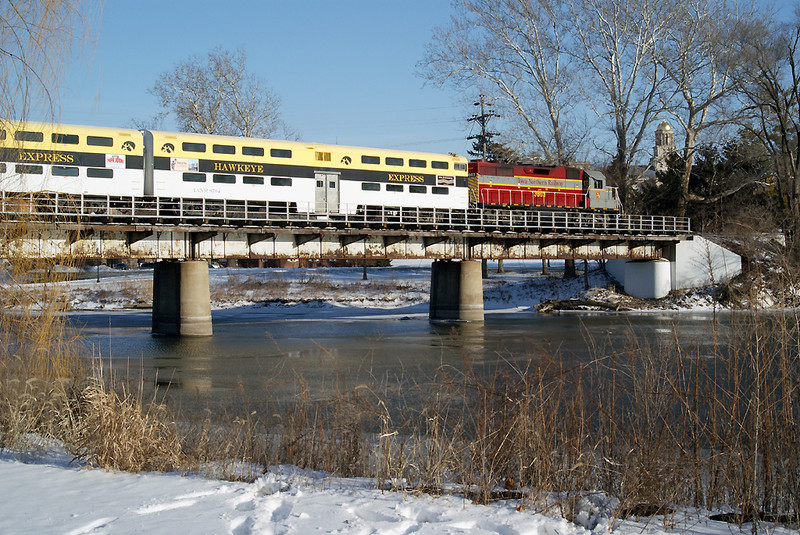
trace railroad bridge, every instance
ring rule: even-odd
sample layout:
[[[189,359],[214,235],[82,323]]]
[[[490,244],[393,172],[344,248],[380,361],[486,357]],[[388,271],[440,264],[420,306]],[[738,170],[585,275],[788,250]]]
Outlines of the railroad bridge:
[[[654,260],[674,257],[674,246],[692,234],[688,218],[602,213],[488,209],[438,209],[375,207],[351,210],[342,205],[337,213],[299,212],[261,202],[220,200],[44,194],[0,194],[0,216],[4,235],[0,245],[0,256],[77,257],[88,259],[158,259],[154,273],[153,331],[160,334],[211,335],[207,259],[432,259],[431,318],[483,320],[480,259],[625,259]]]

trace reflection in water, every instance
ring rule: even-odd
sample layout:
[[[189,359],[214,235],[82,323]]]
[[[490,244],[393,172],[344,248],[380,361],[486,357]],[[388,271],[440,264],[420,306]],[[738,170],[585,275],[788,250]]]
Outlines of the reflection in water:
[[[211,372],[213,355],[205,350],[208,346],[202,338],[189,338],[184,340],[173,337],[159,337],[165,356],[153,356],[152,361],[152,368],[155,375],[155,384],[161,387],[178,388],[203,393],[211,391],[213,384]]]
[[[251,310],[246,314],[215,317],[214,336],[206,338],[178,338],[150,335],[150,313],[140,312],[78,314],[73,317],[91,354],[105,359],[116,369],[169,388],[172,395],[199,396],[222,403],[240,393],[257,396],[267,393],[292,395],[303,389],[313,398],[323,398],[338,389],[379,384],[400,392],[409,381],[419,383],[433,377],[443,366],[459,371],[467,365],[487,370],[502,360],[524,368],[528,361],[556,361],[570,365],[615,352],[623,352],[638,344],[673,345],[676,339],[697,344],[700,354],[710,354],[712,341],[710,314],[617,315],[608,313],[543,316],[534,313],[488,314],[484,323],[430,322],[425,314],[414,317],[328,318],[289,318],[275,314],[261,316]],[[726,336],[724,320],[716,336]]]
[[[474,359],[483,359],[486,355],[485,323],[481,322],[437,322],[437,326],[442,330],[446,329],[446,334],[440,338],[434,338],[434,340],[439,342],[439,346],[444,350],[451,351],[465,358]]]

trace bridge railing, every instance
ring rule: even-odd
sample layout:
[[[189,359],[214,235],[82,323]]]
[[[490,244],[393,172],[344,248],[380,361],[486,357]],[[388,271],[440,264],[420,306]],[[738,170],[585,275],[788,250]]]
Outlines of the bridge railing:
[[[32,218],[77,221],[87,224],[162,224],[249,227],[272,226],[325,227],[401,228],[424,230],[487,231],[587,234],[595,233],[672,235],[691,233],[690,219],[667,216],[632,215],[612,213],[542,210],[464,209],[339,205],[338,210],[320,211],[313,207],[281,202],[218,199],[149,197],[123,197],[111,196],[0,192],[0,216],[7,221],[27,221]]]

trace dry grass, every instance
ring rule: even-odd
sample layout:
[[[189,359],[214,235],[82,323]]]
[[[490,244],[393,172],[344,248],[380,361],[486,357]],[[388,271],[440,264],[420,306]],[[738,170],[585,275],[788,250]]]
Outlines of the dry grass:
[[[61,436],[69,426],[68,402],[72,388],[84,375],[83,361],[74,338],[69,332],[62,313],[65,308],[65,300],[58,283],[64,276],[54,268],[65,260],[57,258],[36,261],[25,258],[12,258],[3,264],[0,321],[0,447],[19,447],[27,442],[32,433]],[[7,248],[25,240],[29,231],[36,232],[36,225],[32,224],[22,228],[4,227],[4,243]]]
[[[153,283],[151,278],[146,280],[129,280],[115,281],[112,288],[88,289],[88,295],[85,299],[98,302],[107,303],[113,302],[116,300],[122,303],[141,303],[152,304],[153,288]]]
[[[122,390],[121,394],[107,389],[102,383],[94,383],[81,390],[77,397],[75,409],[72,414],[73,427],[70,431],[68,446],[76,458],[92,466],[133,472],[150,471],[169,471],[187,469],[188,462],[181,446],[181,438],[165,407],[155,401],[143,404],[140,399]]]
[[[409,292],[418,292],[419,288],[406,281],[379,279],[339,281],[333,281],[324,277],[311,275],[295,279],[284,278],[281,273],[272,273],[268,279],[255,275],[239,275],[227,277],[225,283],[211,286],[211,302],[224,305],[241,300],[256,302],[275,302],[280,303],[310,301],[317,300],[343,302],[358,302],[365,291],[373,295],[385,296],[386,301],[392,301],[397,298],[406,298]]]

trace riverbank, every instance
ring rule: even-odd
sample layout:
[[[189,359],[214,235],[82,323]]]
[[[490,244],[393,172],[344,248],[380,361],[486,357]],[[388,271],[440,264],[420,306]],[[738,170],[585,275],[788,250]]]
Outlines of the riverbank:
[[[212,310],[242,307],[283,306],[323,303],[362,308],[388,309],[428,304],[430,281],[430,262],[404,262],[392,267],[369,268],[364,281],[362,268],[311,268],[279,269],[231,268],[209,269]],[[545,275],[539,261],[517,262],[505,261],[505,272],[498,274],[495,262],[489,266],[489,278],[484,280],[484,306],[487,311],[506,310],[536,310],[547,302],[577,300],[604,303],[617,310],[707,310],[726,308],[717,301],[712,288],[673,292],[666,298],[659,300],[636,299],[624,294],[612,278],[594,263],[590,263],[588,277],[579,271],[577,278],[563,279],[563,263],[554,261]],[[152,304],[152,270],[118,270],[90,268],[78,273],[82,278],[61,283],[70,310],[109,310],[127,308],[149,308]]]

